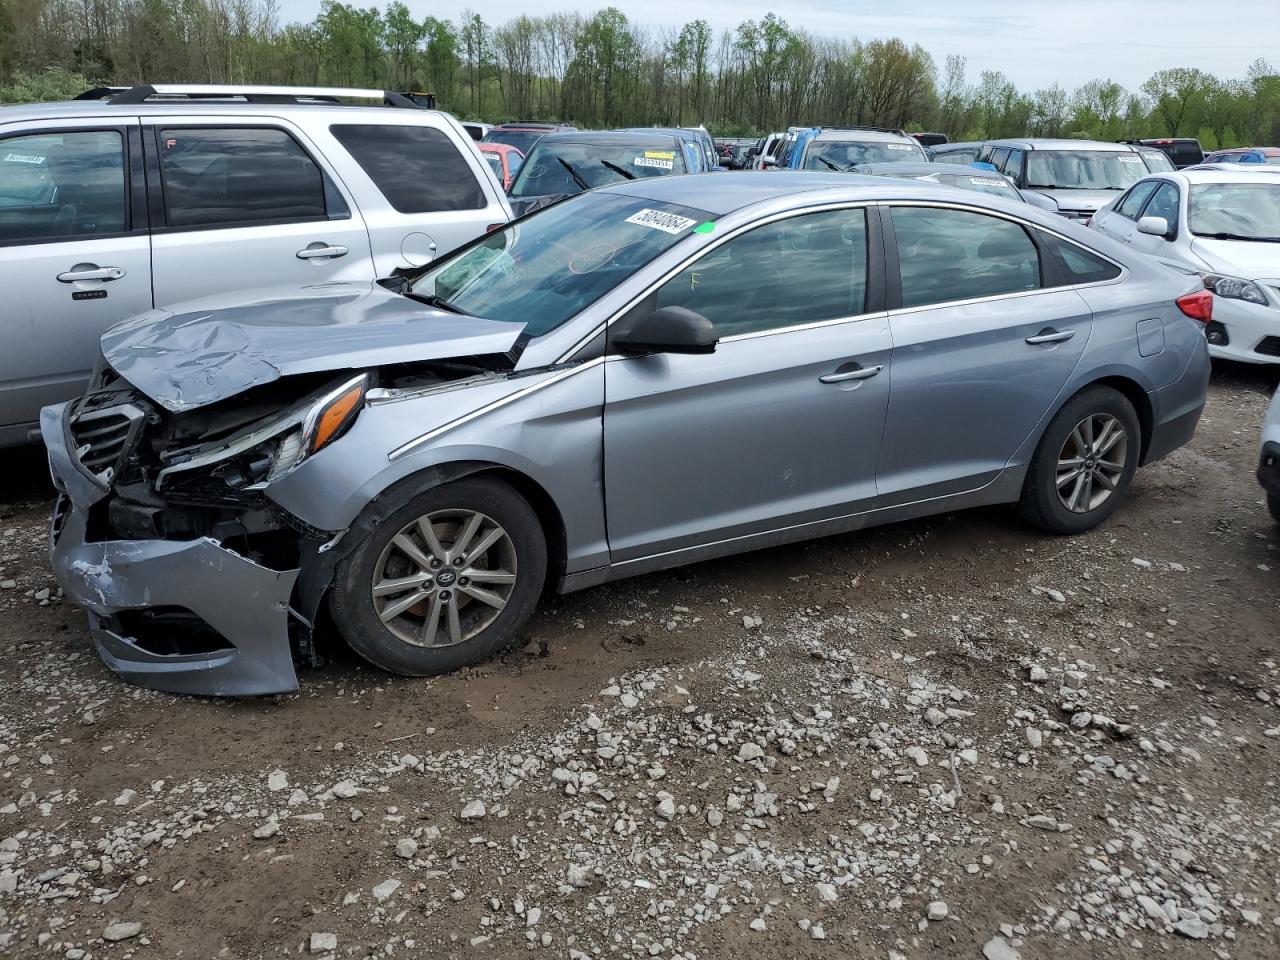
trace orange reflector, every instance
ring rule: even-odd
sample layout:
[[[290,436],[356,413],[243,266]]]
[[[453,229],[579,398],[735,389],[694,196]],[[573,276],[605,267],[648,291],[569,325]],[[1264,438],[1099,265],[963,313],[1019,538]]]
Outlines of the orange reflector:
[[[317,420],[310,452],[315,453],[328,444],[345,424],[349,422],[351,416],[363,399],[364,385],[363,381],[356,384],[329,403]]]

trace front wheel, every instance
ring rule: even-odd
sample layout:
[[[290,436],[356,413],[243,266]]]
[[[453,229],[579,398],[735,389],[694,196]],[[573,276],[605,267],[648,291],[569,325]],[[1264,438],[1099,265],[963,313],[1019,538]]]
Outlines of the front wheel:
[[[545,539],[537,516],[527,502],[506,483],[478,476],[435,487],[415,496],[380,522],[352,554],[338,564],[329,602],[331,613],[344,638],[355,651],[382,670],[409,676],[437,675],[492,657],[514,644],[517,632],[531,614],[543,589],[547,563]]]
[[[1124,395],[1109,387],[1095,385],[1072,398],[1050,422],[1036,450],[1026,478],[1019,508],[1025,519],[1053,533],[1078,534],[1096,527],[1113,513],[1128,488],[1137,469],[1142,440],[1141,428],[1132,404]]]

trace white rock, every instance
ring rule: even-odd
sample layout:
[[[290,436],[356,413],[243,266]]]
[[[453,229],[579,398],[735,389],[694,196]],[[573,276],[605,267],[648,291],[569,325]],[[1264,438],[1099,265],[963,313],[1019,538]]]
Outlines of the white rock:
[[[526,922],[526,926],[530,928],[535,927],[540,921],[542,913],[541,908],[533,907],[528,909],[525,916]]]
[[[1131,561],[1134,565],[1144,569],[1152,567],[1152,562],[1146,559],[1134,557]]]
[[[814,888],[821,900],[825,902],[835,902],[838,898],[838,893],[834,884],[821,882],[814,884]]]
[[[764,756],[764,751],[758,744],[749,741],[742,744],[739,749],[737,755],[738,759],[742,761],[747,762],[759,759]]]
[[[405,837],[398,840],[395,846],[395,855],[404,859],[412,859],[416,854],[418,850],[418,845],[417,841],[409,837]]]
[[[114,799],[113,804],[116,806],[129,806],[135,803],[138,798],[138,794],[135,790],[126,788]]]
[[[905,755],[913,760],[918,766],[923,767],[928,765],[929,759],[925,750],[919,746],[912,745],[904,750]]]
[[[983,946],[983,955],[986,960],[1022,960],[1019,952],[1009,945],[1003,937],[995,936]]]
[[[392,896],[401,887],[401,882],[397,879],[388,879],[372,888],[372,893],[375,899],[379,902],[383,902]]]
[[[1043,738],[1042,732],[1039,728],[1033,727],[1027,727],[1024,732],[1029,746],[1034,749],[1038,749],[1042,746]]]
[[[583,888],[587,886],[591,883],[592,871],[591,867],[575,864],[570,864],[566,871],[566,880],[569,885],[576,888]]]
[[[276,835],[280,829],[278,821],[274,819],[270,819],[253,831],[253,837],[256,839],[267,839]]]
[[[1041,683],[1047,681],[1049,677],[1048,672],[1042,667],[1038,665],[1031,665],[1028,669],[1028,677],[1031,682]]]
[[[1186,917],[1173,924],[1175,931],[1190,939],[1206,939],[1209,933],[1207,925],[1200,918]]]
[[[933,901],[928,904],[926,914],[929,921],[940,921],[946,918],[949,912],[948,905],[943,901]]]
[[[334,785],[332,789],[334,796],[340,799],[350,799],[356,797],[359,791],[353,781],[349,780],[343,780]]]
[[[767,929],[766,924],[764,919],[760,917],[757,917],[751,920],[749,925],[750,929],[756,932],[763,932]]]
[[[465,805],[460,814],[460,818],[464,820],[470,820],[483,818],[487,812],[486,807],[483,801],[477,799],[471,801]]]
[[[825,930],[821,923],[815,923],[811,925],[809,932],[812,939],[819,940],[825,940]]]
[[[315,954],[319,954],[337,950],[337,935],[333,933],[321,932],[314,932],[310,935],[309,948],[310,953]]]
[[[672,795],[668,793],[662,793],[658,795],[659,801],[655,809],[658,816],[663,819],[668,821],[673,819],[676,813],[676,807]]]
[[[141,922],[116,922],[109,925],[102,931],[102,938],[109,942],[117,942],[136,937],[141,931]]]
[[[267,789],[272,792],[286,790],[289,786],[289,780],[286,772],[279,769],[275,769],[268,775],[267,782]]]
[[[948,718],[946,714],[937,708],[931,707],[926,710],[924,718],[927,723],[932,726],[937,727],[946,722]]]

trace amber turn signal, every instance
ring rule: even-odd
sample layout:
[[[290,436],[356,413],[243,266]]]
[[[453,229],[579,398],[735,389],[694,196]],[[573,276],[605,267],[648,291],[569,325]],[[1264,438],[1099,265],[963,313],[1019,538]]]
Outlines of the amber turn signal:
[[[366,382],[364,377],[345,387],[324,406],[316,419],[309,443],[308,452],[313,454],[324,447],[341,433],[343,429],[353,421],[364,399]]]

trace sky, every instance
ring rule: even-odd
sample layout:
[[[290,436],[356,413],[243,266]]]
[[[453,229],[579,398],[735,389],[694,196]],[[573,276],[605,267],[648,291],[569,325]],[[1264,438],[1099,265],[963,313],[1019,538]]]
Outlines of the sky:
[[[1020,89],[1031,91],[1057,82],[1069,91],[1092,78],[1110,78],[1134,92],[1155,70],[1177,66],[1196,67],[1221,77],[1242,77],[1251,62],[1262,56],[1280,67],[1280,17],[1276,0],[1162,0],[1158,3],[1135,0],[860,0],[790,0],[768,3],[757,0],[687,0],[671,8],[613,2],[633,21],[656,30],[699,18],[707,20],[718,34],[747,19],[759,19],[772,10],[792,25],[817,36],[868,39],[896,37],[929,50],[940,70],[947,54],[965,55],[971,83],[983,69],[1001,69]],[[432,16],[456,20],[465,8],[473,8],[493,25],[523,14],[534,15],[577,9],[587,14],[610,5],[559,0],[458,0],[456,9],[447,1],[405,0],[415,17]],[[314,18],[321,0],[279,0],[281,24]],[[347,0],[357,6],[385,6],[384,0]]]

